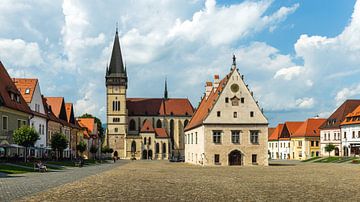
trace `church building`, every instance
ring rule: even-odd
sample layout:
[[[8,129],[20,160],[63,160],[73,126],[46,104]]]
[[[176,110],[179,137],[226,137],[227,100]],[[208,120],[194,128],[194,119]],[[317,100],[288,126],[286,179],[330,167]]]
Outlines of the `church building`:
[[[184,129],[189,122],[194,112],[193,106],[187,98],[170,98],[168,95],[166,80],[164,95],[162,98],[127,98],[128,78],[126,68],[123,62],[117,29],[116,31],[110,63],[107,68],[106,73],[107,118],[106,141],[108,146],[114,150],[114,155],[124,159],[129,159],[133,158],[140,159],[167,159],[171,157],[184,158]]]
[[[233,55],[233,63],[230,71],[224,78],[220,80],[218,75],[214,75],[214,82],[206,82],[205,93],[194,115],[185,129],[185,162],[198,165],[219,165],[223,166],[232,165],[268,165],[267,138],[268,140],[268,122],[249,88],[244,82],[243,77],[236,67],[236,59]]]

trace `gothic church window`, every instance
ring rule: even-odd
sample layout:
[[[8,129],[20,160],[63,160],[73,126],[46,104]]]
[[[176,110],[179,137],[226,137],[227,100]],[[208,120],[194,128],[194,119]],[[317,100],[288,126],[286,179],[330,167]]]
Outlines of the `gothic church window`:
[[[155,153],[157,153],[158,155],[159,151],[159,143],[156,143]]]
[[[162,128],[162,123],[160,119],[158,121],[157,119],[156,128]]]
[[[136,130],[136,125],[135,120],[131,119],[129,125],[129,130],[132,131]]]

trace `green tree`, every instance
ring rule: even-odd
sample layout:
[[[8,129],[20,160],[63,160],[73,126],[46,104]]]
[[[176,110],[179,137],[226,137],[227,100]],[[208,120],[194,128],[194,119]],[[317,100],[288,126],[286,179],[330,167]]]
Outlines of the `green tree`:
[[[86,150],[87,144],[83,141],[79,142],[79,143],[76,147],[76,148],[80,153],[81,157],[82,156],[84,151]]]
[[[98,150],[98,148],[94,145],[93,144],[90,148],[90,153],[92,153],[95,160],[95,156]]]
[[[58,159],[60,153],[60,158],[62,158],[63,151],[67,148],[69,142],[64,134],[60,133],[54,133],[51,138],[51,145],[52,149],[56,152],[56,158]]]
[[[325,146],[325,151],[328,152],[330,158],[330,154],[334,149],[335,151],[336,146],[335,148],[335,145],[331,144],[329,144]]]
[[[16,144],[20,145],[25,147],[25,155],[24,159],[26,163],[27,160],[27,151],[28,147],[33,147],[35,143],[39,138],[39,135],[35,129],[26,125],[24,126],[23,126],[14,131],[13,135],[13,139]]]
[[[105,146],[101,148],[101,152],[105,154],[105,153],[109,153],[110,148],[107,146]]]

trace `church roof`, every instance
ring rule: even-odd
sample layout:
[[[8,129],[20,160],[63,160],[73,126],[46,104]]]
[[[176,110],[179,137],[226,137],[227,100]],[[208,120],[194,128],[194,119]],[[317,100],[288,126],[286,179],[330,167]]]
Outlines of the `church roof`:
[[[360,100],[346,100],[323,124],[320,128],[323,130],[326,129],[336,129],[340,127],[340,125],[348,114],[354,111],[360,104]]]
[[[189,100],[185,98],[171,98],[167,99],[159,98],[128,98],[127,103],[128,115],[131,116],[189,116],[193,116],[194,110]]]
[[[21,94],[18,90],[16,86],[13,82],[8,73],[3,65],[0,60],[0,106],[4,106],[9,108],[31,114],[31,111],[22,95]],[[9,94],[14,94],[18,96],[19,96],[19,102],[16,101],[11,99],[11,95]]]
[[[229,79],[228,80],[229,77],[235,69],[233,69],[230,73],[221,80],[216,90],[212,90],[207,100],[205,96],[204,96],[201,101],[198,108],[187,126],[186,126],[185,130],[189,130],[198,126],[202,124],[205,119],[208,115],[215,104],[222,90],[225,86],[227,83]],[[211,85],[207,81],[206,85]]]
[[[120,45],[118,34],[118,31],[116,31],[113,47],[110,64],[108,71],[108,75],[120,75],[125,74],[125,70],[122,57]]]
[[[31,103],[34,93],[36,86],[38,82],[38,79],[20,78],[14,78],[12,79],[18,89],[27,103]]]
[[[145,133],[151,133],[155,132],[155,131],[150,120],[145,120],[145,121],[140,131],[140,132]]]

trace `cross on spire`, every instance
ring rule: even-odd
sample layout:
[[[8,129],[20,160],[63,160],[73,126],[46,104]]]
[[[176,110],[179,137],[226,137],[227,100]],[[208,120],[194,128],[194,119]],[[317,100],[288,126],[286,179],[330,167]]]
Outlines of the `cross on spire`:
[[[233,55],[233,59],[232,57],[233,61],[233,66],[236,66],[236,57],[234,53]]]

